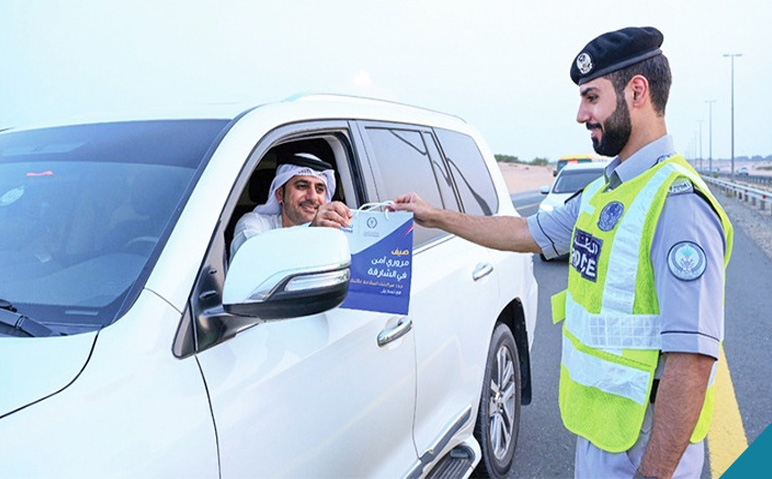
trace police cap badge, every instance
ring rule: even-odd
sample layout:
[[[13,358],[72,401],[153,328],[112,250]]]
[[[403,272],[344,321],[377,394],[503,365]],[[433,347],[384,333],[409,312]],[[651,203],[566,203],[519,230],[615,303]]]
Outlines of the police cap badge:
[[[663,41],[663,34],[654,27],[629,27],[601,35],[587,44],[575,58],[571,66],[570,74],[571,78],[577,85],[581,85],[589,81],[661,54],[660,47]]]

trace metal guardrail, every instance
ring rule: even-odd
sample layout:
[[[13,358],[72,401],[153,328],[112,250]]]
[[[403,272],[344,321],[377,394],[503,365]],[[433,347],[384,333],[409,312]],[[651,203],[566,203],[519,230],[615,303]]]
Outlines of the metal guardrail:
[[[706,176],[702,178],[708,183],[716,185],[716,186],[741,200],[750,201],[754,207],[758,201],[760,210],[764,211],[768,205],[772,211],[772,192],[765,190],[761,190],[749,187],[745,185]],[[743,177],[745,181],[749,177]]]
[[[772,186],[772,176],[766,175],[739,175],[735,171],[735,179],[750,183],[768,186]],[[701,173],[705,176],[717,176],[722,178],[727,179],[731,178],[731,173],[725,172],[709,172],[701,169]]]

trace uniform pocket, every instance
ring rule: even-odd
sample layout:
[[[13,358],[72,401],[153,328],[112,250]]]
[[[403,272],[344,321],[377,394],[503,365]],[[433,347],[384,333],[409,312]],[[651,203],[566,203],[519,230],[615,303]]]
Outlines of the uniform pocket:
[[[634,469],[633,472],[639,468],[644,453],[650,438],[651,431],[653,420],[653,406],[648,403],[646,410],[640,433],[636,443],[624,453],[631,465]]]

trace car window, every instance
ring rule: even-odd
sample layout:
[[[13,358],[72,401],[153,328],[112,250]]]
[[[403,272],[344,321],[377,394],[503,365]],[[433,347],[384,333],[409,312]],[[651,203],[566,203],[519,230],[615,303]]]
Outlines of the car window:
[[[381,196],[385,198],[393,198],[403,193],[411,191],[419,192],[426,201],[435,206],[444,208],[444,202],[440,193],[430,157],[426,146],[419,132],[415,131],[380,128],[367,128],[366,132],[379,162],[379,167],[383,176]],[[425,186],[427,181],[431,182],[429,187]]]
[[[332,165],[335,172],[338,191],[332,198],[342,201],[353,209],[366,202],[365,190],[374,188],[371,176],[363,174],[351,144],[348,123],[339,121],[321,121],[289,124],[273,130],[262,138],[255,138],[257,142],[234,185],[223,211],[223,218],[213,238],[200,271],[190,303],[190,309],[185,312],[173,350],[176,356],[183,357],[196,351],[204,350],[234,335],[245,326],[243,322],[225,320],[226,316],[219,316],[217,312],[222,312],[222,293],[230,259],[229,255],[235,225],[241,216],[266,200],[274,176],[278,158],[281,154],[303,152],[309,152]],[[203,327],[204,323],[217,326]]]
[[[436,129],[440,144],[449,165],[450,171],[460,195],[464,211],[469,214],[484,215],[491,215],[498,210],[498,197],[489,172],[484,160],[473,138],[467,135],[448,130]]]
[[[586,187],[591,182],[603,174],[603,169],[581,170],[570,170],[564,169],[559,173],[552,190],[553,193],[573,193]]]
[[[61,332],[72,334],[110,324],[119,313],[131,289],[135,285],[176,218],[175,213],[213,141],[228,122],[132,122],[3,133],[0,137],[0,262],[5,267],[0,282],[0,297],[12,303],[20,312]]]
[[[449,182],[449,178],[433,140],[430,135],[424,136],[420,131],[405,129],[368,126],[364,129],[381,175],[381,182],[379,186],[379,201],[387,201],[407,192],[417,192],[424,200],[437,207],[459,210]],[[446,233],[436,229],[430,229],[415,225],[414,232],[414,244],[422,244]],[[426,139],[431,140],[427,144]]]
[[[442,158],[437,145],[436,140],[430,133],[424,133],[423,136],[431,159],[431,163],[441,196],[443,200],[443,205],[445,209],[456,211],[460,211],[453,189],[450,175],[446,165]]]

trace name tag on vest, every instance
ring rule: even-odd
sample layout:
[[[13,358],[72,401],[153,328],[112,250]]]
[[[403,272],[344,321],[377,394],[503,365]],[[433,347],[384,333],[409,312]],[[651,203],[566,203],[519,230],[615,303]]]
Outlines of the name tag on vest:
[[[570,256],[570,264],[582,277],[593,282],[597,281],[597,265],[601,250],[603,241],[592,236],[592,235],[577,228],[575,234]]]

